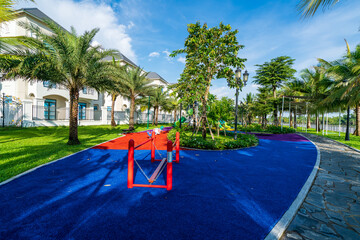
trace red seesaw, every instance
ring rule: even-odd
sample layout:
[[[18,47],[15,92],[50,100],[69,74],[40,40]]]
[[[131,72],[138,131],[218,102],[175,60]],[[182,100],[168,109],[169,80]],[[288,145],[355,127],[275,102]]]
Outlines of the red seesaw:
[[[155,159],[155,138],[156,138],[154,130],[150,139],[134,147],[134,140],[132,139],[129,140],[128,157],[128,188],[139,187],[161,188],[165,188],[168,190],[172,190],[172,156],[173,146],[175,146],[176,153],[175,162],[179,164],[180,139],[180,135],[178,131],[176,134],[176,139],[174,145],[171,140],[167,142],[167,158],[160,160]],[[150,178],[148,178],[149,184],[134,184],[134,161],[136,161],[134,158],[134,150],[151,141],[151,162],[157,161],[161,161],[160,163]],[[152,185],[156,180],[159,174],[161,174],[165,164],[167,164],[167,168],[166,185]]]

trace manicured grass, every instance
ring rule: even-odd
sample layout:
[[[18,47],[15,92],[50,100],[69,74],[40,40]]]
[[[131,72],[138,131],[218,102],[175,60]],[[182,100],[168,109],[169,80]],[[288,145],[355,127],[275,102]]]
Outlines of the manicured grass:
[[[350,139],[349,141],[345,141],[345,133],[340,133],[340,135],[339,137],[338,132],[330,131],[329,130],[327,136],[326,134],[326,130],[323,136],[321,131],[317,133],[315,129],[308,129],[307,132],[312,134],[326,137],[340,142],[360,150],[360,136],[355,136],[351,134],[350,135]],[[300,129],[302,128],[297,128],[297,131],[300,132],[305,132],[305,130]]]
[[[108,125],[101,126],[80,126],[78,131],[81,145],[70,146],[66,144],[68,139],[69,127],[47,127],[25,128],[0,128],[0,182],[40,165],[53,161],[60,158],[101,143],[121,136],[121,129],[127,129],[129,125],[124,125],[113,128]],[[146,125],[135,125],[136,131],[142,131],[146,130]],[[150,126],[150,128],[155,128],[155,126]]]

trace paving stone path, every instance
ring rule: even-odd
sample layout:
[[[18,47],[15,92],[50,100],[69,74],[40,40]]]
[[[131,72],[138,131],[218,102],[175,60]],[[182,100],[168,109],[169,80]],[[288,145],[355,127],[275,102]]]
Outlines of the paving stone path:
[[[333,141],[319,136],[308,134],[303,134],[318,146],[321,154],[320,167],[314,182],[305,200],[301,206],[298,212],[281,239],[285,240],[316,239],[360,239],[360,153]]]

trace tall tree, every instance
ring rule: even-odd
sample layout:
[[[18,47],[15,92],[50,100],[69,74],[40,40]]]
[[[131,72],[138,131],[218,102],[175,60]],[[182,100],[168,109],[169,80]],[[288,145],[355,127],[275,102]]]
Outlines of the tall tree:
[[[129,99],[130,101],[130,110],[129,129],[132,130],[134,129],[134,114],[136,106],[134,101],[141,96],[148,96],[152,93],[153,89],[153,85],[151,85],[152,81],[147,78],[147,73],[144,73],[142,69],[138,68],[135,69],[131,68],[126,69],[126,73],[121,85],[120,91],[121,95]]]
[[[244,99],[245,109],[248,124],[252,124],[252,120],[254,115],[254,107],[255,95],[251,93],[248,93]]]
[[[238,30],[232,30],[231,26],[220,23],[219,27],[208,28],[207,24],[201,25],[199,21],[195,24],[189,24],[187,28],[189,35],[185,41],[185,48],[178,50],[172,52],[171,56],[174,57],[179,54],[186,53],[186,61],[184,70],[175,90],[178,93],[185,93],[189,94],[181,96],[186,99],[188,95],[195,95],[200,97],[202,105],[202,136],[206,139],[207,111],[207,102],[211,83],[214,78],[225,78],[231,88],[240,87],[236,85],[235,74],[232,68],[238,67],[243,68],[243,62],[247,60],[237,57],[238,53],[244,46],[239,44],[236,37]]]
[[[53,22],[47,21],[48,26],[54,34],[48,35],[42,32],[38,27],[27,24],[22,24],[25,28],[36,34],[37,38],[24,37],[23,41],[27,46],[31,46],[32,50],[17,50],[12,53],[2,55],[0,61],[0,65],[8,74],[4,77],[11,79],[17,76],[22,77],[28,80],[49,81],[55,84],[60,84],[69,90],[70,104],[69,138],[68,143],[70,145],[80,144],[78,137],[78,114],[79,92],[83,87],[91,87],[100,90],[107,86],[111,85],[110,77],[113,71],[113,67],[111,63],[103,61],[103,58],[115,55],[117,52],[113,50],[103,50],[98,47],[93,47],[91,44],[99,29],[94,29],[86,32],[79,37],[73,27],[70,32],[68,32]],[[18,58],[13,60],[6,57],[12,54],[17,54]]]
[[[290,80],[293,80],[296,70],[292,68],[292,66],[295,60],[287,56],[281,56],[271,60],[270,62],[266,62],[261,65],[255,65],[259,68],[256,71],[256,76],[254,76],[255,81],[254,82],[259,84],[264,87],[272,89],[274,104],[273,117],[274,115],[274,124],[278,126],[277,108],[278,104],[276,100],[277,99],[276,90],[281,87],[282,87],[284,83]]]
[[[271,89],[270,89],[266,87],[259,87],[258,89],[259,93],[257,94],[256,99],[254,106],[255,111],[257,115],[261,117],[261,123],[262,127],[266,127],[267,125],[267,118],[268,114],[272,112],[274,108],[274,107]]]

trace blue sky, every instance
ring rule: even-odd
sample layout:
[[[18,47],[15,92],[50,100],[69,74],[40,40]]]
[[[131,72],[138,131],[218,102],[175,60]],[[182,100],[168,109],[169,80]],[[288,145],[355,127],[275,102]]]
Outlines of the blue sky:
[[[240,51],[239,56],[248,59],[245,65],[250,74],[250,81],[240,95],[241,99],[249,92],[256,92],[257,86],[252,83],[252,78],[255,74],[256,64],[261,64],[278,56],[286,55],[296,59],[294,67],[298,71],[316,64],[316,58],[322,58],[332,60],[340,57],[345,51],[344,37],[353,49],[359,43],[360,11],[360,2],[353,0],[342,1],[331,9],[325,12],[319,11],[316,16],[308,20],[301,20],[296,9],[297,0],[267,1],[263,0],[213,1],[176,1],[126,0],[122,1],[100,0],[36,0],[36,4],[22,3],[17,7],[36,7],[63,26],[68,29],[73,25],[79,33],[97,27],[101,29],[95,40],[105,47],[118,49],[145,70],[157,72],[169,82],[173,83],[177,81],[184,67],[184,56],[169,59],[168,55],[171,51],[182,48],[187,35],[187,24],[197,22],[206,23],[210,26],[215,26],[222,22],[239,30],[238,39],[239,43],[245,45],[244,49]],[[230,90],[223,79],[213,80],[211,91],[219,97],[226,96],[234,98],[234,90]]]

